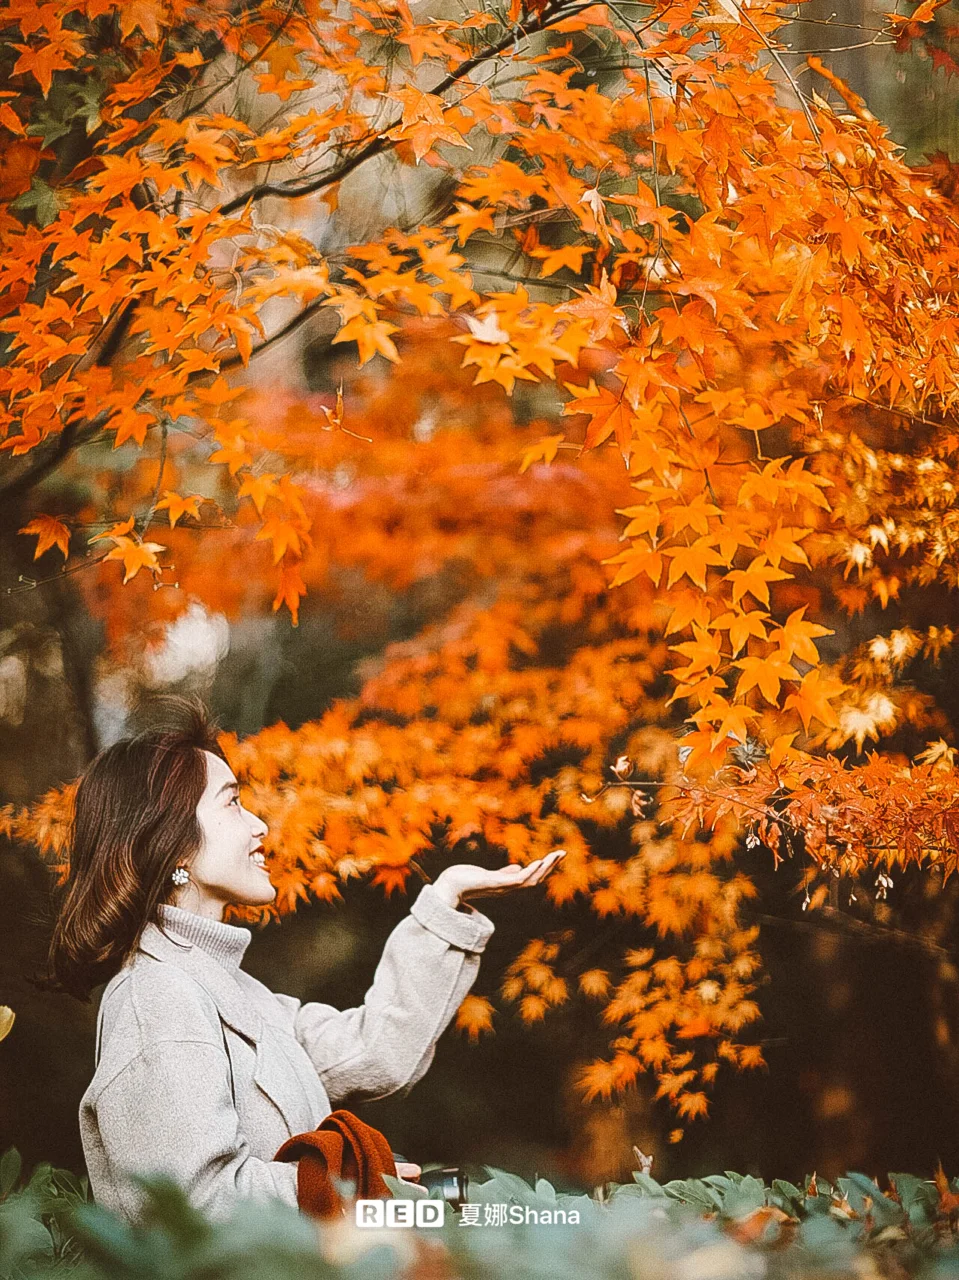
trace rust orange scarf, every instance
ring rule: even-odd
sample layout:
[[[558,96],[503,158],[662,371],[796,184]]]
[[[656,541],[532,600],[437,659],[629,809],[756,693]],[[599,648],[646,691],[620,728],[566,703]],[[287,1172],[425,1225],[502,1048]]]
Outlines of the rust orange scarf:
[[[396,1167],[388,1141],[383,1134],[346,1110],[335,1110],[315,1130],[293,1136],[282,1145],[274,1157],[278,1161],[298,1161],[297,1180],[298,1203],[301,1210],[317,1218],[332,1218],[343,1212],[343,1202],[333,1183],[333,1177],[354,1181],[357,1199],[391,1198],[391,1193],[382,1178],[383,1173],[396,1176]]]

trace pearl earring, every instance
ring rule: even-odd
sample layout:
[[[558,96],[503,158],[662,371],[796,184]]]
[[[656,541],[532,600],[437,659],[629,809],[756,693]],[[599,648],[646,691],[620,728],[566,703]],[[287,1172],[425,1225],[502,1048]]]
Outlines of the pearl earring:
[[[186,867],[178,866],[171,874],[171,880],[173,884],[179,887],[188,883],[190,879],[189,872]]]

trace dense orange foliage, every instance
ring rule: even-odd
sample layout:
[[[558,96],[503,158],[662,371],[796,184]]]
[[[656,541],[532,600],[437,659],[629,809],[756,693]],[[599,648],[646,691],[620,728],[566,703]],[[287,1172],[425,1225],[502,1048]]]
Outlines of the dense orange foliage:
[[[88,2],[10,6],[5,19],[19,53],[0,114],[6,158],[0,277],[10,355],[0,371],[8,493],[30,495],[22,529],[43,556],[64,557],[109,619],[117,646],[145,616],[172,616],[195,594],[233,615],[271,603],[295,619],[305,592],[335,590],[336,571],[351,566],[397,590],[442,571],[459,576],[460,601],[443,622],[387,654],[358,697],[294,733],[281,724],[227,748],[270,828],[281,909],[367,871],[387,889],[405,885],[426,848],[466,855],[476,841],[524,861],[562,843],[569,855],[547,890],[557,906],[585,893],[597,914],[626,913],[657,946],[630,948],[618,975],[587,969],[572,985],[556,973],[563,940],[537,939],[512,965],[503,989],[529,1020],[574,996],[600,1000],[615,1033],[611,1058],[584,1073],[587,1093],[609,1093],[648,1069],[683,1118],[703,1115],[719,1063],[760,1064],[738,1033],[754,1018],[755,937],[739,910],[753,885],[731,865],[739,836],[809,858],[810,874],[885,872],[898,861],[956,865],[955,772],[946,715],[910,682],[911,664],[946,652],[955,640],[936,608],[957,581],[956,459],[959,227],[949,198],[904,164],[880,123],[814,58],[824,97],[802,93],[778,53],[779,6],[681,0],[652,4],[515,3],[507,20],[479,7],[462,20],[416,19],[408,6],[353,3],[348,19],[312,0],[296,6]],[[323,237],[346,181],[385,157],[442,171],[443,209],[428,223],[388,229],[369,243],[330,248]],[[321,312],[337,314],[336,342],[357,362],[336,402],[244,389],[224,376]],[[67,514],[44,507],[40,467],[83,478],[76,447],[102,437],[132,458],[118,479],[87,483],[88,504]],[[528,433],[514,426],[504,397],[533,382],[555,384],[561,411]],[[68,147],[44,114],[55,93],[72,102]],[[489,1008],[473,998],[461,1019],[473,1035],[489,1023]],[[894,753],[862,763],[855,755],[898,734]],[[44,807],[13,825],[43,841]],[[615,859],[598,853],[622,829],[630,849]],[[845,616],[860,614],[865,641],[851,649]],[[44,150],[24,149],[32,121],[43,121]],[[103,89],[93,106],[81,93],[81,77]]]

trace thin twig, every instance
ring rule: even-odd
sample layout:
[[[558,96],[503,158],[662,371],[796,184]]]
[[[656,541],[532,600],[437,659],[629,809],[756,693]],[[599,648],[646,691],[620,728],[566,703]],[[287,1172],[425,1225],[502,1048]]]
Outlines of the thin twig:
[[[222,82],[213,90],[197,105],[188,109],[184,116],[180,117],[180,122],[199,113],[206,106],[220,93],[234,83],[243,72],[260,60],[280,36],[296,10],[300,7],[295,0],[288,9],[283,19],[263,45],[245,60],[241,60],[240,64],[232,73],[229,78]]]
[[[109,552],[104,552],[101,556],[87,558],[72,567],[62,569],[57,573],[42,579],[31,579],[23,575],[19,575],[19,585],[5,588],[3,592],[7,595],[17,594],[34,590],[39,587],[94,566],[105,560]]]
[[[166,462],[168,438],[168,420],[164,419],[161,428],[161,440],[158,471],[156,482],[148,511],[142,520],[142,530],[145,531],[152,521],[159,498],[161,484]]]
[[[278,330],[251,349],[249,359],[252,359],[299,328],[303,323],[318,312],[326,300],[321,298],[305,306],[289,321]],[[238,352],[220,361],[219,372],[233,368],[246,363]]]
[[[218,210],[223,217],[269,196],[291,199],[314,193],[335,185],[375,156],[391,151],[398,145],[398,140],[386,136],[400,121],[391,121],[363,148],[338,166],[311,180],[296,185],[276,184],[261,184],[225,203]],[[498,41],[458,65],[429,92],[435,96],[440,96],[471,71],[515,44],[520,33],[525,41],[532,35],[548,29],[554,22],[563,21],[589,8],[588,3],[566,7],[561,4],[554,9],[544,11],[540,17],[523,28],[513,28]]]
[[[779,53],[754,21],[744,5],[739,10],[741,15],[759,37],[789,83],[795,94],[808,124],[817,142],[822,150],[821,134],[805,98],[792,73],[782,60]],[[832,164],[823,150],[823,157],[826,163],[827,171],[832,172]]]

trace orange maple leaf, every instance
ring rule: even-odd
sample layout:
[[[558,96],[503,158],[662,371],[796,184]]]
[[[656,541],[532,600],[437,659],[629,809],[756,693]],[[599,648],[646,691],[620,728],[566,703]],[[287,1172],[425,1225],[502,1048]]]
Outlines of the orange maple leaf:
[[[465,997],[457,1012],[455,1024],[457,1030],[465,1032],[472,1043],[477,1043],[481,1034],[493,1032],[493,1007],[490,1001],[486,998],[470,994]]]
[[[548,277],[565,267],[577,274],[581,273],[584,257],[591,252],[590,246],[576,245],[565,245],[558,248],[551,248],[547,246],[538,247],[532,250],[532,256],[542,260],[540,271],[541,277]]]
[[[209,463],[224,463],[228,465],[231,476],[236,475],[240,468],[251,465],[253,460],[247,441],[241,434],[236,433],[229,442],[220,442],[220,447],[209,456]]]
[[[39,515],[17,531],[22,534],[33,535],[38,539],[33,558],[36,560],[55,545],[67,559],[69,553],[70,530],[59,518],[46,515]]]
[[[196,386],[192,393],[195,398],[202,403],[213,405],[217,410],[224,404],[244,395],[246,388],[242,386],[231,387],[223,375],[219,374],[208,387]]]
[[[776,653],[762,657],[746,657],[738,660],[733,664],[741,668],[742,674],[737,682],[736,697],[743,697],[752,687],[758,687],[766,701],[773,705],[778,705],[781,682],[798,679],[798,672],[780,655]]]
[[[156,417],[151,413],[138,410],[133,407],[126,407],[113,416],[107,424],[107,429],[114,430],[116,434],[113,445],[114,450],[131,438],[138,446],[142,446],[145,442],[148,429],[156,424]]]
[[[748,611],[737,610],[724,613],[713,621],[712,626],[717,629],[728,629],[734,658],[747,643],[750,635],[762,640],[768,638],[764,623],[769,621],[770,615],[764,611],[755,609]]]
[[[778,644],[783,653],[790,659],[794,654],[803,661],[818,665],[820,658],[819,653],[813,641],[817,638],[835,634],[831,629],[803,620],[806,605],[790,613],[785,623],[770,634],[770,641]]]
[[[706,575],[708,566],[718,566],[724,563],[723,558],[716,549],[714,536],[701,536],[688,546],[671,547],[664,549],[663,555],[672,558],[667,581],[668,588],[685,576],[704,590],[706,589]]]
[[[581,413],[589,413],[591,421],[587,429],[582,449],[587,450],[594,448],[614,433],[621,450],[627,450],[631,441],[633,412],[625,397],[625,388],[621,387],[618,395],[604,387],[598,388],[592,379],[587,388],[566,384],[575,397],[563,407],[563,416]]]
[[[162,0],[122,0],[122,3],[111,5],[118,13],[121,36],[126,40],[138,28],[150,43],[156,45],[160,39],[161,24],[165,25],[168,18],[169,6]]]
[[[127,582],[145,567],[155,575],[162,571],[156,553],[166,549],[163,545],[150,542],[136,541],[127,537],[114,538],[116,545],[103,559],[108,560],[121,560],[124,567],[123,584]]]
[[[50,91],[54,71],[71,68],[84,51],[81,35],[61,26],[56,32],[47,31],[39,45],[12,43],[11,47],[19,51],[21,55],[10,71],[13,76],[26,73],[32,75],[39,85],[45,98]]]
[[[271,540],[273,545],[273,552],[274,564],[278,563],[289,550],[298,555],[301,551],[301,539],[300,532],[293,524],[279,516],[275,515],[270,517],[255,536],[255,540]]]
[[[456,146],[471,149],[461,132],[452,122],[454,118],[441,97],[419,90],[415,85],[407,85],[386,95],[401,103],[403,110],[401,121],[385,135],[398,141],[406,141],[411,144],[417,163],[422,160],[437,142],[444,141]]]
[[[758,718],[759,713],[754,709],[741,704],[727,704],[721,707],[721,717],[713,735],[712,747],[717,747],[726,740],[730,738],[744,744],[749,736],[749,721]],[[715,715],[716,703],[710,703],[705,710]]]
[[[788,579],[794,575],[770,565],[765,555],[759,555],[753,559],[746,570],[731,570],[726,576],[732,585],[732,598],[734,604],[738,604],[745,594],[749,593],[766,605],[770,603],[769,588],[768,584],[773,581]]]
[[[280,568],[280,576],[278,590],[271,607],[275,613],[285,604],[290,613],[292,625],[297,627],[298,623],[299,602],[307,592],[307,588],[300,571],[299,565],[294,561],[286,558]]]
[[[269,471],[257,475],[250,474],[245,476],[237,493],[237,497],[249,496],[256,507],[258,514],[262,515],[264,506],[268,498],[278,492],[277,476]]]
[[[610,281],[604,267],[599,287],[589,286],[584,290],[575,290],[577,300],[561,304],[556,310],[587,322],[590,328],[591,339],[598,343],[607,337],[614,326],[627,333],[628,327],[624,313],[617,305],[617,291]]]
[[[799,689],[788,696],[784,704],[784,709],[795,709],[801,718],[804,728],[808,731],[810,722],[815,719],[827,727],[837,727],[838,717],[832,704],[848,687],[839,680],[823,673],[818,669],[813,669],[803,677]]]
[[[555,459],[560,445],[565,439],[563,432],[558,434],[544,437],[523,450],[520,473],[527,471],[530,466],[537,462],[550,463]]]
[[[664,566],[661,553],[640,542],[635,544],[627,550],[603,560],[602,564],[617,564],[621,566],[609,583],[610,588],[624,584],[642,573],[646,574],[655,585],[659,584]]]

